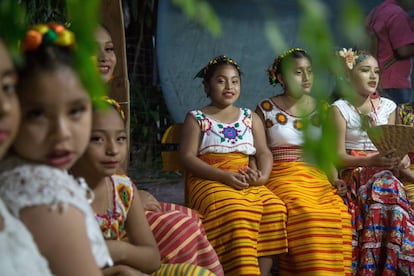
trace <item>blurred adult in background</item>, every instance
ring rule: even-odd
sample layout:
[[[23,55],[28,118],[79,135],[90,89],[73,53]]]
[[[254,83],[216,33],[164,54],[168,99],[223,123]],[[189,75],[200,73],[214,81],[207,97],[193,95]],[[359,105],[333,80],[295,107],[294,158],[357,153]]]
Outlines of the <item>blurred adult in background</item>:
[[[384,95],[388,97],[398,104],[406,103],[411,101],[413,92],[411,79],[412,63],[412,58],[414,55],[414,23],[412,19],[408,14],[407,11],[414,8],[414,0],[384,0],[382,3],[371,10],[366,19],[366,27],[371,36],[372,46],[372,52],[379,62],[381,85]]]

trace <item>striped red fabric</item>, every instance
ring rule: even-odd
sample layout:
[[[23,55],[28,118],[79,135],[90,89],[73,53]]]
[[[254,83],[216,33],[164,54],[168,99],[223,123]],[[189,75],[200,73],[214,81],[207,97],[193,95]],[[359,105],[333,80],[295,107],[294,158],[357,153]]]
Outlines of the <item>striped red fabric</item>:
[[[274,162],[286,162],[303,161],[303,152],[302,147],[296,146],[285,146],[281,147],[272,147],[271,150],[273,157]]]
[[[160,202],[162,212],[146,211],[146,216],[152,231],[159,247],[163,263],[191,263],[208,269],[217,275],[223,275],[223,270],[216,253],[206,236],[202,223],[195,211],[183,206],[171,203]]]

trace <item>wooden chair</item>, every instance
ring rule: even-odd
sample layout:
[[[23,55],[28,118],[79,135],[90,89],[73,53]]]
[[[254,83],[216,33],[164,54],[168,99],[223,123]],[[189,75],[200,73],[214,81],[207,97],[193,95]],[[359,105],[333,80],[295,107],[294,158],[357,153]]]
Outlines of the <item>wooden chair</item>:
[[[188,205],[188,188],[186,184],[187,183],[186,174],[180,163],[179,152],[179,148],[182,126],[184,125],[180,123],[179,124],[175,124],[168,127],[164,133],[162,137],[161,143],[162,147],[161,155],[162,159],[162,170],[165,172],[181,172],[184,176],[184,195],[185,205]]]

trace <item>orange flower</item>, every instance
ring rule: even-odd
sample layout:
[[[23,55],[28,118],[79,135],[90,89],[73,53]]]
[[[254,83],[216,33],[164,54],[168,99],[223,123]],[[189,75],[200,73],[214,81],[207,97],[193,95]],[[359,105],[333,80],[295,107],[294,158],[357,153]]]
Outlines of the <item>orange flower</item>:
[[[294,126],[297,130],[301,130],[303,127],[303,125],[301,121],[299,120],[295,120],[294,122]]]
[[[267,100],[261,103],[261,107],[266,111],[270,111],[272,110],[272,106],[270,102]]]
[[[283,125],[287,123],[287,119],[286,115],[282,113],[278,113],[277,115],[276,113],[276,120],[278,123]]]

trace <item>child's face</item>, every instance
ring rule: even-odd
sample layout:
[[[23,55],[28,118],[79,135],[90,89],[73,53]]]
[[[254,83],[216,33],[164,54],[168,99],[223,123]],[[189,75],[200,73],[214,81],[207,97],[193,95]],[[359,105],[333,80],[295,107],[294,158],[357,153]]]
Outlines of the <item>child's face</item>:
[[[286,64],[287,67],[283,69],[283,74],[282,78],[286,87],[287,92],[288,90],[289,96],[296,98],[300,98],[302,95],[310,93],[312,88],[313,82],[313,77],[312,66],[308,58],[303,57],[301,58],[293,58],[291,63]]]
[[[351,81],[357,92],[359,94],[362,96],[368,96],[372,93],[376,92],[379,81],[379,68],[377,60],[371,56],[367,56],[364,60],[360,62],[355,66],[351,72],[350,77]]]
[[[111,36],[109,34],[103,27],[99,27],[95,33],[95,38],[98,44],[99,52],[97,58],[97,65],[100,73],[104,81],[107,82],[112,78],[117,61]]]
[[[88,94],[85,90],[76,74],[72,69],[63,66],[52,72],[39,72],[26,79],[23,80],[18,93],[21,105],[22,119],[20,127],[16,138],[13,147],[17,154],[24,158],[37,163],[40,163],[63,169],[69,169],[83,153],[89,141],[92,117],[91,108],[91,101]]]
[[[15,87],[17,79],[17,76],[13,65],[9,55],[3,43],[0,40],[0,112],[0,158],[2,158],[7,151],[13,140],[17,132],[20,119],[20,109],[17,96],[15,91]]]
[[[98,110],[93,112],[93,120],[92,133],[90,141],[86,151],[76,164],[75,166],[75,170],[80,172],[97,175],[101,177],[115,174],[127,156],[127,135],[124,123],[119,113],[111,106],[104,110]]]
[[[238,70],[232,65],[221,65],[216,68],[214,73],[210,79],[205,86],[205,90],[207,94],[211,99],[214,104],[218,106],[224,106],[231,105],[236,102],[240,95],[240,76]]]

